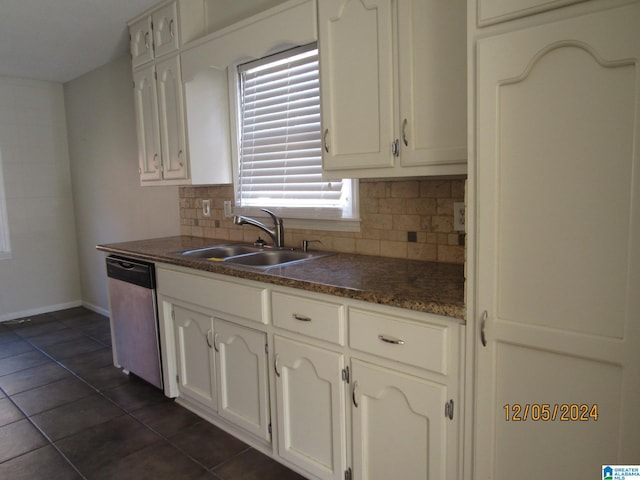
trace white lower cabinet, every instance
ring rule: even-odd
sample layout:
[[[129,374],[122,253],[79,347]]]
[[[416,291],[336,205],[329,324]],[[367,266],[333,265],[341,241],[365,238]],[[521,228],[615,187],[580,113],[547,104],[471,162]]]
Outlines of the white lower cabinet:
[[[215,360],[211,346],[212,344],[214,321],[211,316],[175,305],[173,305],[173,314],[175,347],[177,370],[177,381],[180,394],[200,403],[205,407],[215,410],[217,409],[217,396],[215,368]]]
[[[335,480],[350,478],[366,480],[409,479],[458,479],[460,474],[462,409],[460,347],[464,342],[464,327],[455,321],[442,317],[252,281],[199,272],[192,274],[175,266],[157,268],[165,390],[166,395],[176,397],[179,403],[310,479]]]
[[[447,473],[446,461],[447,427],[444,412],[447,391],[446,386],[396,371],[354,359],[352,363],[352,414],[353,478],[365,480],[414,479],[447,479],[456,477]]]
[[[228,420],[266,442],[270,442],[269,390],[267,376],[266,333],[215,318],[214,346],[216,353],[219,393],[218,414]]]
[[[283,458],[314,474],[319,478],[337,480],[342,478],[346,469],[346,446],[345,385],[343,378],[344,358],[342,354],[276,335],[274,339],[275,351],[274,369],[276,376],[276,399],[278,423],[278,454]]]

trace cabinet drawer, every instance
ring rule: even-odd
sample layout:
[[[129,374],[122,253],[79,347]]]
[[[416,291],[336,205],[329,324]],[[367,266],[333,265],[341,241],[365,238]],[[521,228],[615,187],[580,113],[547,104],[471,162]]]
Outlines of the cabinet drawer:
[[[266,289],[194,275],[162,269],[157,269],[157,276],[158,292],[176,299],[225,313],[262,323],[267,323],[266,308]]]
[[[275,326],[312,337],[341,345],[344,345],[344,305],[307,298],[273,291],[272,298],[272,310],[273,322]]]
[[[408,322],[400,318],[358,309],[349,309],[349,343],[352,348],[368,353],[447,375],[447,353],[448,343],[447,327],[433,324],[421,324]]]

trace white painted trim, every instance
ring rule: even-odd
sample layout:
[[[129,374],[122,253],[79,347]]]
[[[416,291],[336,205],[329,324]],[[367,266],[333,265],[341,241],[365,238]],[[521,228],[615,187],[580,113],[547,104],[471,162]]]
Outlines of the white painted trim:
[[[110,317],[110,312],[109,310],[94,304],[84,301],[82,301],[82,306],[94,312],[102,315],[108,318]]]
[[[0,322],[4,322],[7,321],[26,317],[33,316],[45,313],[49,313],[57,311],[75,307],[82,306],[82,302],[79,300],[70,302],[31,309],[17,312],[13,312],[1,315],[0,316]]]

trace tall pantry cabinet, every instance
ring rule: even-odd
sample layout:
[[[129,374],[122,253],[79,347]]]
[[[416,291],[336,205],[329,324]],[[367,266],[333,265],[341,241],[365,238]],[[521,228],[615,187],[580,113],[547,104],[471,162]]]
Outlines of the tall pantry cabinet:
[[[543,2],[534,0],[509,4],[498,0],[479,0],[469,2],[470,64],[476,64],[470,103],[472,125],[468,196],[476,218],[471,218],[468,271],[474,286],[468,290],[468,324],[475,332],[468,366],[475,369],[474,435],[471,474],[476,480],[533,479],[551,475],[556,478],[600,478],[602,465],[638,464],[640,454],[640,200],[640,2]]]

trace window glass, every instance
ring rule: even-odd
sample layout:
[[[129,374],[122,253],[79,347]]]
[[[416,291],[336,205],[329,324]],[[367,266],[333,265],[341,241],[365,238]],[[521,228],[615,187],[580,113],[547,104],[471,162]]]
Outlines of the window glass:
[[[0,259],[10,257],[10,252],[9,229],[6,205],[5,185],[4,181],[2,159],[2,152],[0,148]]]
[[[238,108],[238,169],[235,177],[236,205],[239,209],[268,208],[277,211],[280,216],[299,218],[355,218],[354,208],[355,182],[351,180],[330,180],[322,178],[322,141],[321,136],[318,59],[317,46],[313,44],[287,51],[238,66],[239,103]]]

